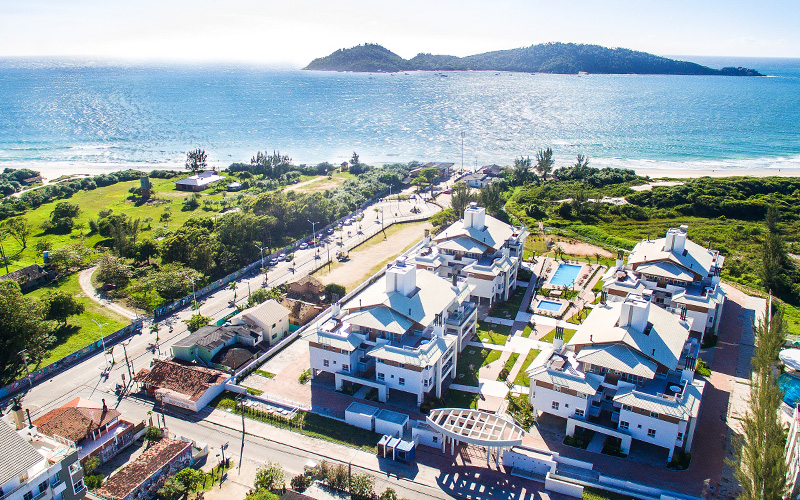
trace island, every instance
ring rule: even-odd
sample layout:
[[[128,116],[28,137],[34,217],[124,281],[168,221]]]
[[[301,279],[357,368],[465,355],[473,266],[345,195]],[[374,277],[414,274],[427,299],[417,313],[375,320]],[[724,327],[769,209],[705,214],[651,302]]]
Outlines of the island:
[[[369,43],[346,49],[340,49],[327,56],[315,59],[303,69],[310,70],[363,72],[436,71],[454,71],[463,70],[569,74],[648,74],[673,75],[765,76],[755,70],[739,67],[716,69],[690,62],[675,60],[643,52],[622,48],[608,48],[597,45],[566,43],[548,43],[519,48],[489,52],[462,57],[421,53],[410,59],[406,59],[378,44]]]

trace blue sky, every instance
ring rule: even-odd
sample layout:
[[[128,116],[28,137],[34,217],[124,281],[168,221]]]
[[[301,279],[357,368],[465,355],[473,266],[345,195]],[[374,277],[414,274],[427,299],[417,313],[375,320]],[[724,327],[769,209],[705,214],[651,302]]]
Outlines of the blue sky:
[[[389,2],[377,0],[230,0],[225,2],[201,0],[0,0],[0,56],[68,55],[117,58],[248,61],[284,66],[302,66],[315,57],[365,42],[379,43],[407,58],[421,51],[462,56],[485,51],[512,48],[550,41],[589,43],[647,51],[662,55],[690,55],[800,57],[800,31],[795,26],[800,13],[799,1],[646,1],[592,1],[576,0],[563,2],[523,0],[473,1],[402,0]]]

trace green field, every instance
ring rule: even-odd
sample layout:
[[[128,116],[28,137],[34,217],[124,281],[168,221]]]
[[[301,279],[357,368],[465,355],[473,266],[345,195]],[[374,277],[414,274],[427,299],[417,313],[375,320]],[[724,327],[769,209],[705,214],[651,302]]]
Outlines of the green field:
[[[97,234],[89,235],[88,220],[97,218],[100,211],[111,209],[115,215],[124,213],[134,219],[141,218],[140,230],[145,227],[140,239],[155,238],[156,233],[175,230],[193,215],[216,215],[221,209],[219,204],[204,208],[203,203],[207,200],[218,202],[225,197],[232,201],[240,195],[200,193],[200,207],[192,211],[182,211],[182,200],[192,193],[174,190],[174,181],[179,178],[163,179],[150,178],[155,194],[148,203],[138,205],[130,199],[129,189],[140,185],[139,181],[126,181],[89,191],[79,191],[65,201],[78,205],[82,211],[75,219],[76,228],[69,234],[45,234],[40,227],[48,219],[56,204],[62,200],[46,203],[24,215],[33,229],[25,250],[14,240],[8,237],[4,242],[5,250],[9,258],[9,271],[13,271],[35,263],[42,264],[42,258],[35,249],[37,242],[43,239],[49,241],[54,249],[83,241],[87,247],[93,248],[107,238]],[[165,212],[165,207],[169,207],[170,217],[165,223],[160,221],[161,214]],[[0,271],[0,275],[6,274],[5,266]],[[149,223],[144,220],[149,217],[153,219]]]
[[[60,280],[59,284],[53,283],[27,294],[32,297],[41,297],[51,290],[58,289],[66,292],[75,297],[85,308],[85,312],[80,315],[70,317],[66,327],[60,328],[56,335],[56,342],[51,349],[47,357],[42,360],[39,367],[43,367],[64,357],[100,339],[100,330],[92,320],[96,320],[100,324],[109,323],[103,327],[103,334],[107,335],[131,323],[128,319],[104,308],[87,297],[82,291],[78,282],[78,274],[74,274],[64,279]]]
[[[563,340],[566,345],[569,341],[577,331],[573,329],[564,329],[563,334],[564,337]],[[552,343],[554,339],[555,333],[555,329],[550,332],[542,337],[540,341]]]
[[[490,316],[504,318],[515,318],[521,306],[526,290],[524,287],[518,287],[512,294],[507,301],[495,304],[491,309],[489,313]]]
[[[500,358],[502,351],[475,347],[471,346],[467,346],[458,358],[457,365],[457,372],[460,378],[457,378],[454,383],[465,385],[475,386],[479,386],[479,369],[484,366]]]
[[[541,351],[536,349],[531,349],[523,362],[523,364],[514,382],[515,385],[520,385],[526,387],[530,387],[530,381],[526,372],[527,369],[532,362]]]
[[[503,325],[486,323],[479,320],[477,326],[476,335],[481,342],[485,343],[489,343],[497,345],[505,345],[509,336],[511,331],[511,327]]]

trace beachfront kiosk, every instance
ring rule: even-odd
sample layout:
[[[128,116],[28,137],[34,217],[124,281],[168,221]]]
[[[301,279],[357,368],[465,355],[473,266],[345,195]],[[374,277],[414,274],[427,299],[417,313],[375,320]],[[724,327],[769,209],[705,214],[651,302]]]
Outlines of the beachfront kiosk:
[[[523,429],[505,417],[479,410],[455,408],[433,409],[427,418],[427,423],[430,427],[444,436],[442,443],[442,452],[446,454],[448,441],[451,455],[455,453],[455,448],[458,443],[464,443],[487,448],[487,465],[492,457],[493,448],[496,453],[494,459],[498,467],[503,452],[506,448],[521,445],[524,433]]]

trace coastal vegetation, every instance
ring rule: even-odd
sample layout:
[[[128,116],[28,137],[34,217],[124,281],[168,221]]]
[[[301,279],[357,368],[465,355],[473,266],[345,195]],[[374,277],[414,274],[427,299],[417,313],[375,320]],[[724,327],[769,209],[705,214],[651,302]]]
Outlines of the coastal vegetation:
[[[604,74],[655,74],[690,75],[762,76],[758,71],[744,68],[730,68],[716,69],[685,61],[679,61],[643,52],[620,48],[608,48],[596,45],[567,43],[544,43],[521,48],[488,52],[464,57],[421,53],[407,60],[380,45],[370,43],[346,49],[340,49],[327,56],[315,59],[304,69],[312,70],[368,72],[433,71],[472,70],[576,74],[581,72]]]

